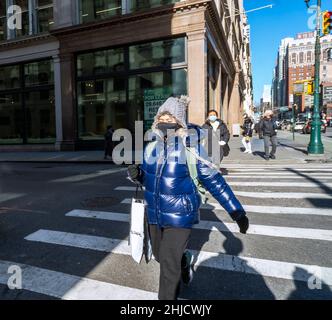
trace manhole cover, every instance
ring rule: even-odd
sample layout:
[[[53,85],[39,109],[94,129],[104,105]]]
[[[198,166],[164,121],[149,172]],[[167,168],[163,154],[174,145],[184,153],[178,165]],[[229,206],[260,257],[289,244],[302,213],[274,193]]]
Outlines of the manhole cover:
[[[99,208],[108,207],[117,204],[119,204],[120,201],[119,198],[113,197],[94,197],[96,198],[87,199],[83,201],[82,202],[83,207],[90,208]]]

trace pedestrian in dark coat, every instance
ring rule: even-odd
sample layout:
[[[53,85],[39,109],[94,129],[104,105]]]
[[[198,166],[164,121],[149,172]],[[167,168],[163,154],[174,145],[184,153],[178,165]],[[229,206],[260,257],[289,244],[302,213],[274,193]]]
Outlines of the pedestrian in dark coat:
[[[260,122],[259,129],[260,138],[263,138],[264,140],[265,156],[263,157],[267,160],[272,159],[276,159],[275,155],[277,150],[277,125],[275,120],[273,117],[273,111],[271,110],[267,110],[269,111],[266,111],[262,120]],[[270,141],[272,145],[272,149],[270,154],[269,151]]]
[[[207,138],[204,145],[207,149],[208,155],[212,160],[215,165],[219,166],[223,159],[229,155],[230,149],[228,143],[230,139],[230,133],[226,124],[222,120],[218,118],[218,112],[214,110],[211,110],[208,115],[208,118],[201,128],[207,130]]]
[[[187,162],[187,152],[189,147],[195,150],[196,156],[197,179],[218,201],[240,227],[240,232],[245,233],[250,225],[244,209],[219,171],[215,169],[209,160],[205,150],[200,143],[200,137],[204,132],[200,127],[186,124],[186,110],[188,102],[184,97],[178,98],[171,97],[160,107],[152,128],[157,140],[148,144],[145,150],[143,164],[139,167],[134,165],[128,168],[128,173],[131,180],[141,183],[145,186],[145,201],[147,205],[147,214],[153,254],[155,258],[160,264],[159,300],[176,300],[179,293],[181,281],[185,284],[189,284],[192,278],[193,268],[193,256],[186,250],[193,225],[199,224],[199,208],[201,204],[201,197],[197,186],[192,179]],[[153,148],[148,147],[154,142]],[[194,130],[194,134],[188,133]]]
[[[111,125],[110,124],[107,128],[107,131],[104,136],[105,140],[104,153],[104,158],[106,161],[108,156],[112,156],[113,148],[113,135],[114,131]]]
[[[244,145],[245,149],[244,153],[247,153],[252,154],[252,150],[251,141],[253,134],[254,124],[252,119],[246,114],[244,114],[244,123],[241,127],[243,131],[242,134],[243,135],[242,144]]]

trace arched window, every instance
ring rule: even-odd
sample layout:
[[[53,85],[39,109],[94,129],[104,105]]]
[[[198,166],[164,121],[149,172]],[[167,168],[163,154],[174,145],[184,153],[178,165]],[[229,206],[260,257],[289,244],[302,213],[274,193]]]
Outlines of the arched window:
[[[291,59],[292,63],[292,64],[296,64],[297,62],[297,60],[296,53],[292,53],[292,61]]]
[[[309,51],[307,53],[307,63],[311,63],[312,61],[312,53],[313,52]]]

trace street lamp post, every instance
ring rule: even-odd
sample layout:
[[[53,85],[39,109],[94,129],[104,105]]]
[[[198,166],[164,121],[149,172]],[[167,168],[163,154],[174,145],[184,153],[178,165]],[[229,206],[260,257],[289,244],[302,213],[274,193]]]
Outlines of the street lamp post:
[[[320,42],[321,26],[321,0],[317,0],[317,7],[316,30],[315,58],[315,68],[314,103],[314,107],[311,127],[311,131],[310,142],[308,146],[308,154],[324,154],[324,147],[321,138],[321,130],[320,107],[320,68],[321,46]],[[309,5],[310,0],[305,0],[308,7],[308,3]]]

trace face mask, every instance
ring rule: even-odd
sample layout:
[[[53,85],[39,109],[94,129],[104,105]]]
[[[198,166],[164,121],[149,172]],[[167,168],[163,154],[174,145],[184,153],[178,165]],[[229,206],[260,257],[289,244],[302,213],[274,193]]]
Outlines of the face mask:
[[[215,122],[217,120],[217,116],[213,115],[209,116],[209,120],[212,122]]]
[[[176,123],[160,123],[157,125],[157,129],[158,129],[163,132],[164,137],[166,137],[168,132],[166,131],[170,130],[174,131],[173,132],[179,129],[181,127]]]

